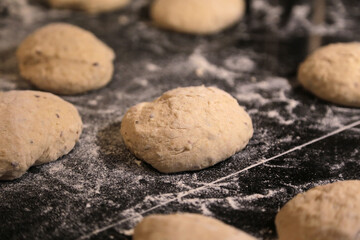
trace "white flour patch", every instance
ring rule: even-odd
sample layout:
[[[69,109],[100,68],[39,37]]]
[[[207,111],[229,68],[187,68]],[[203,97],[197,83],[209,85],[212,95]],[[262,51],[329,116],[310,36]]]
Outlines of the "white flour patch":
[[[236,88],[236,94],[235,96],[239,101],[256,103],[257,107],[268,106],[274,109],[272,110],[268,108],[266,112],[258,111],[258,108],[254,109],[249,109],[248,112],[261,114],[267,117],[275,119],[281,124],[285,125],[289,125],[293,124],[298,117],[293,113],[295,108],[301,103],[294,99],[287,97],[287,92],[291,91],[291,86],[288,80],[283,78],[277,77],[269,77],[264,80],[257,82],[252,82],[244,84],[239,84]],[[283,107],[286,112],[288,116],[281,115],[279,107],[273,107],[278,103],[286,103],[285,107]]]
[[[274,110],[267,112],[267,116],[270,118],[276,119],[278,123],[285,125],[289,125],[293,124],[295,120],[294,119],[286,120],[279,114],[280,113]]]
[[[160,70],[162,69],[158,66],[152,63],[147,63],[146,65],[146,69],[151,72],[155,72]]]
[[[233,71],[246,72],[252,72],[256,67],[256,63],[248,57],[247,56],[239,55],[237,56],[232,56],[228,58],[224,61],[224,65],[229,69]]]
[[[191,65],[195,67],[195,71],[196,71],[199,77],[201,77],[206,73],[210,74],[216,77],[225,81],[230,86],[234,86],[235,84],[234,79],[240,75],[217,66],[211,63],[203,56],[201,54],[199,50],[195,50],[193,54],[189,57],[189,61]]]

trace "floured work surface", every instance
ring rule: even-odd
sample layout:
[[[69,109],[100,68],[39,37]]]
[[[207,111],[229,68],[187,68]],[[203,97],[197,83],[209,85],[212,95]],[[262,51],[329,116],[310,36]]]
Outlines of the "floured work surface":
[[[212,216],[247,232],[261,239],[276,239],[274,219],[279,208],[296,194],[317,185],[347,179],[360,179],[359,169],[360,165],[360,109],[343,107],[321,101],[298,86],[295,76],[298,63],[307,55],[308,40],[316,42],[318,37],[308,38],[309,31],[323,36],[323,44],[340,41],[351,41],[359,39],[356,14],[359,9],[344,2],[328,1],[327,22],[325,27],[314,28],[308,20],[311,10],[306,1],[301,1],[294,9],[287,24],[280,24],[279,14],[283,9],[278,6],[271,6],[264,0],[252,1],[252,18],[220,34],[208,37],[195,37],[156,29],[151,25],[147,15],[147,1],[136,0],[126,10],[95,16],[89,16],[83,13],[48,9],[36,3],[27,4],[25,0],[2,0],[0,4],[0,90],[33,89],[18,76],[14,53],[17,46],[24,37],[35,29],[49,22],[60,21],[70,22],[93,32],[116,51],[115,74],[111,83],[103,89],[79,96],[64,97],[68,101],[75,104],[83,118],[84,132],[78,144],[70,154],[55,162],[32,168],[19,180],[0,183],[0,239],[130,239],[131,230],[143,215],[154,213],[193,212]],[[122,117],[128,108],[142,101],[150,101],[167,90],[178,86],[214,85],[232,94],[248,111],[254,122],[254,135],[246,149],[216,166],[201,171],[167,175],[161,174],[146,164],[134,158],[126,149],[120,137],[119,130]]]

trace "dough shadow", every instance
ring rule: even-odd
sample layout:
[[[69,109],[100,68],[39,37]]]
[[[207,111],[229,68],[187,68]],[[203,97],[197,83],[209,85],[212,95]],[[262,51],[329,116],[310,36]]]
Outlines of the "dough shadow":
[[[20,77],[18,67],[18,63],[16,59],[16,48],[9,48],[11,49],[6,49],[2,51],[0,51],[0,76],[10,76],[10,78],[6,77],[5,77],[7,81],[12,82],[15,84],[17,90],[34,90],[36,89]],[[9,90],[13,90],[10,86],[8,90],[5,86],[5,88],[0,90],[4,91]]]
[[[141,172],[153,175],[158,175],[159,173],[153,168],[148,164],[136,158],[126,147],[120,133],[121,122],[115,122],[102,129],[98,131],[97,136],[96,142],[99,147],[99,157],[104,163],[107,168],[111,170],[118,168],[126,168],[134,172],[141,171]]]

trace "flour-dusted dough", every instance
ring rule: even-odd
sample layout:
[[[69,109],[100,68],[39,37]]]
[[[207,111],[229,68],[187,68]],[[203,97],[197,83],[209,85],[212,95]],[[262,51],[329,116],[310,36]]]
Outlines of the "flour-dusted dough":
[[[151,7],[151,17],[157,25],[164,28],[186,33],[197,34],[210,34],[218,32],[234,24],[243,16],[245,8],[245,4],[244,0],[154,0]]]
[[[298,78],[301,84],[308,90],[317,96],[325,100],[342,105],[360,107],[360,43],[354,42],[352,43],[343,43],[333,44],[320,48],[308,57],[300,66],[298,74]]]
[[[304,193],[298,195],[287,203],[280,211],[276,217],[276,226],[280,240],[360,240],[360,180],[353,180],[338,182],[322,186],[316,187]]]
[[[229,157],[246,146],[253,133],[252,122],[248,114],[238,104],[236,100],[227,93],[214,87],[195,87],[179,88],[166,92],[154,101],[141,103],[129,109],[122,120],[121,129],[121,134],[127,147],[134,155],[150,164],[159,171],[167,173],[202,169],[213,165]]]
[[[115,56],[113,50],[108,47],[91,33],[76,26],[63,23],[53,23],[39,29],[29,36],[22,42],[17,51],[17,56],[21,75],[37,87],[44,90],[59,94],[77,94],[102,87],[108,83],[111,79],[113,71],[113,60]]]
[[[255,240],[255,238],[235,228],[215,219],[197,214],[184,213],[182,214],[158,215],[151,215],[143,219],[136,227],[134,231],[133,239],[138,240],[187,240]]]
[[[115,10],[123,7],[127,5],[130,1],[131,0],[47,0],[51,7],[58,8],[62,8],[80,10],[91,13],[97,13]]]
[[[7,92],[0,92],[0,180],[10,180],[21,177],[27,171],[29,167],[53,161],[70,152],[78,140],[82,130],[82,122],[77,110],[73,105],[52,94],[35,91],[11,91]]]

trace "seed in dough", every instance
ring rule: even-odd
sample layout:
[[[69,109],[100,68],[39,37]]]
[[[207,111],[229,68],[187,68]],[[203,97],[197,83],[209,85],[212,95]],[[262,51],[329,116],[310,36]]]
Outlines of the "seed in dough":
[[[121,129],[121,134],[128,149],[137,157],[148,163],[161,172],[168,173],[197,170],[209,167],[228,158],[245,147],[252,136],[253,131],[251,118],[232,96],[225,92],[214,87],[194,87],[178,88],[167,92],[152,102],[141,103],[129,109],[122,120]]]
[[[306,59],[300,66],[298,74],[298,78],[301,84],[308,90],[320,98],[338,104],[347,106],[360,107],[360,43],[356,42],[351,43],[340,43],[328,45],[317,50]]]
[[[118,9],[123,7],[127,5],[130,1],[131,0],[47,0],[49,4],[51,7],[56,8],[71,9],[84,11],[90,13],[97,13],[110,11]]]
[[[103,87],[110,81],[113,73],[113,61],[115,57],[113,50],[108,47],[91,33],[85,30],[73,25],[62,23],[53,23],[39,29],[26,38],[21,44],[17,51],[17,57],[21,76],[40,89],[59,94],[78,94]]]
[[[179,214],[161,215],[151,215],[143,219],[135,228],[133,238],[135,240],[161,240],[159,239],[184,240],[192,239],[201,240],[255,240],[255,238],[241,231],[218,220],[198,214],[183,213]]]
[[[216,33],[234,24],[244,16],[245,4],[244,0],[154,0],[152,4],[150,14],[156,25],[163,28],[191,34],[211,34]]]
[[[349,180],[316,187],[304,193],[299,194],[287,203],[279,212],[276,217],[276,226],[279,237],[279,240],[308,240],[312,239],[321,240],[360,240],[360,180]]]
[[[46,163],[55,160],[71,151],[78,140],[82,130],[82,122],[77,110],[73,105],[50,93],[35,91],[11,91],[7,92],[0,92],[0,180],[11,180],[21,177],[31,166]]]

